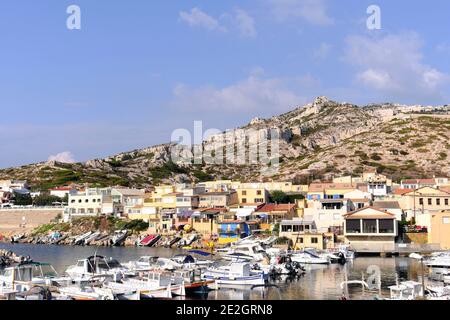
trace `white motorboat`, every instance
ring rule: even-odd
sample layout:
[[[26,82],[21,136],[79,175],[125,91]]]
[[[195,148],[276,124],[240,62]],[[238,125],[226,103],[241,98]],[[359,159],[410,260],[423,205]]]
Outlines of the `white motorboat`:
[[[142,256],[138,259],[139,260],[127,262],[129,263],[125,265],[130,271],[149,271],[153,269],[157,266],[157,262],[159,258],[154,256]]]
[[[88,245],[93,241],[97,239],[101,234],[100,232],[95,232],[91,234],[91,235],[84,239],[84,245]]]
[[[94,232],[90,231],[86,233],[81,235],[76,238],[75,239],[73,244],[76,245],[83,245],[86,239],[92,235],[93,233]]]
[[[64,296],[69,297],[75,300],[116,300],[113,290],[108,288],[103,288],[92,286],[65,286],[67,287],[62,287],[58,289],[60,295]]]
[[[227,248],[215,250],[225,258],[229,260],[233,260],[237,255],[240,255],[242,259],[246,259],[248,260],[252,259],[253,261],[258,262],[263,261],[267,257],[267,253],[265,251],[258,242],[241,242],[240,244],[232,246]]]
[[[112,277],[117,280],[121,278],[129,269],[122,265],[116,260],[111,258],[107,259],[102,256],[91,256],[91,257],[84,259],[78,261],[76,265],[73,265],[67,268],[66,273],[71,278],[76,281],[83,281],[87,280],[101,276],[108,277]]]
[[[450,280],[450,279],[446,278],[450,275],[450,252],[443,252],[439,253],[435,253],[429,258],[424,261],[424,264],[432,269],[430,273],[430,278],[434,280],[441,281]]]
[[[122,279],[121,283],[115,282],[109,282],[105,284],[105,287],[115,290],[123,290],[127,291],[133,290],[138,292],[144,298],[172,298],[173,295],[181,296],[185,296],[186,294],[184,279],[180,277],[174,277],[170,274],[167,274],[163,272],[153,271],[147,273],[143,279],[129,278]]]
[[[111,237],[110,244],[113,246],[121,246],[124,242],[128,236],[128,231],[126,230],[119,230],[121,231],[116,231],[112,238]]]
[[[329,256],[322,256],[314,254],[314,253],[307,250],[303,250],[305,251],[295,252],[291,252],[291,258],[293,262],[297,262],[301,264],[330,264],[331,260]]]
[[[280,276],[284,275],[289,276],[298,276],[303,275],[305,271],[301,264],[297,262],[292,261],[292,259],[287,255],[280,255],[271,259],[269,265],[260,263],[259,266],[264,272],[272,276]]]
[[[251,270],[251,267],[249,263],[231,263],[231,265],[212,268],[207,269],[202,275],[202,279],[207,280],[215,280],[217,285],[236,285],[240,286],[242,285],[246,286],[251,285],[265,285],[265,276],[263,272],[258,272]]]
[[[4,288],[5,287],[21,292],[30,290],[34,286],[52,286],[53,284],[62,285],[68,285],[72,280],[68,277],[60,277],[50,264],[46,264],[31,262],[28,263],[14,265],[0,270],[0,282]]]

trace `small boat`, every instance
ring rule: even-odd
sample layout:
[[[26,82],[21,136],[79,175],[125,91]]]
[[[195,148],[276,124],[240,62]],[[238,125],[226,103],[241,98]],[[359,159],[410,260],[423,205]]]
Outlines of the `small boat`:
[[[152,271],[147,273],[145,277],[141,279],[131,278],[126,278],[117,283],[113,282],[109,282],[104,286],[117,290],[121,289],[125,290],[129,289],[138,291],[142,298],[152,299],[157,298],[172,298],[173,295],[181,296],[185,296],[186,292],[183,278],[179,277],[175,277],[175,279],[171,273],[168,274],[162,271]]]
[[[93,233],[84,240],[84,245],[88,245],[92,242],[96,240],[101,234],[100,232],[95,232]]]
[[[11,243],[17,243],[26,236],[24,235],[26,234],[18,234],[20,235],[15,235],[11,237]]]
[[[59,293],[63,296],[69,297],[75,300],[116,300],[116,297],[114,295],[113,290],[106,288],[101,288],[93,286],[68,286],[59,288]]]
[[[110,244],[113,246],[121,246],[124,242],[128,236],[128,231],[126,230],[122,230],[116,232],[110,241]]]
[[[191,245],[196,239],[197,241],[197,236],[196,234],[192,234],[186,238],[181,239],[178,245],[178,247],[187,247]]]
[[[84,245],[84,243],[85,239],[86,239],[92,235],[94,233],[91,231],[88,232],[79,236],[74,240],[73,245]]]
[[[429,258],[424,261],[424,264],[431,269],[430,276],[431,280],[441,281],[445,281],[450,273],[450,252],[441,252],[439,253],[435,253]]]
[[[249,263],[232,263],[228,266],[224,266],[215,268],[210,268],[205,271],[202,275],[202,279],[207,280],[214,280],[218,286],[223,285],[235,285],[239,286],[260,285],[265,285],[265,277],[263,272],[258,272],[252,271]]]
[[[229,260],[233,260],[233,257],[241,256],[243,260],[244,259],[250,258],[256,262],[263,261],[268,256],[263,247],[257,242],[252,241],[248,240],[246,241],[242,240],[238,245],[234,245],[230,247],[222,249],[217,249],[216,252],[222,254],[224,258]]]
[[[102,256],[92,256],[85,259],[79,260],[76,265],[69,266],[65,273],[71,278],[75,281],[87,281],[93,278],[97,277],[102,276],[106,278],[110,277],[111,278],[120,279],[129,269],[123,266],[116,260],[111,258],[107,259]]]
[[[325,256],[319,256],[313,253],[306,250],[304,251],[298,252],[294,252],[291,254],[291,258],[293,262],[297,262],[301,264],[329,264],[331,263],[331,259],[329,257]]]
[[[152,247],[153,246],[161,239],[161,236],[159,235],[149,235],[140,241],[139,245],[142,246]]]
[[[172,239],[169,243],[168,245],[170,249],[171,247],[172,249],[172,246],[179,242],[181,239],[180,237],[176,237]]]

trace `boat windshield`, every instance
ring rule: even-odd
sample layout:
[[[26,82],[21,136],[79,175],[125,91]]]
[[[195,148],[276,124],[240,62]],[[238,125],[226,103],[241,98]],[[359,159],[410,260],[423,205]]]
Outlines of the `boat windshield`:
[[[57,277],[58,275],[54,268],[49,264],[40,264],[42,265],[37,265],[34,267],[33,274],[34,277]]]

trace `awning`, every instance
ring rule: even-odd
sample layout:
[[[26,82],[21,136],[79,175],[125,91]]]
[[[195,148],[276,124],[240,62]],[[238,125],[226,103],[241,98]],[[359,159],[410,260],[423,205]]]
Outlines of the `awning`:
[[[237,214],[236,216],[241,218],[250,216],[252,213],[250,212],[240,212],[242,213],[237,213]]]

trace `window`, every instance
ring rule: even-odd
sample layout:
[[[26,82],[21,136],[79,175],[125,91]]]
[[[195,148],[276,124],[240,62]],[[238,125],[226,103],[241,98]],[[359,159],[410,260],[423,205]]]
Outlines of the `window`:
[[[263,203],[264,201],[264,199],[262,198],[255,198],[255,203]]]
[[[314,244],[318,244],[318,238],[316,237],[312,237],[311,239],[311,243]]]
[[[347,220],[346,223],[346,233],[361,233],[361,229],[360,220]]]
[[[447,206],[449,205],[449,199],[445,199],[444,202],[446,207]]]
[[[432,205],[432,198],[428,198],[428,205]]]
[[[363,222],[363,233],[377,233],[377,220],[375,219],[364,219]]]
[[[443,224],[450,224],[450,217],[446,216],[447,217],[443,217],[442,220]]]
[[[243,198],[242,201],[242,203],[246,204],[247,203],[247,199],[245,198]]]
[[[245,196],[247,195],[247,191],[243,190],[245,191],[242,191],[242,195]]]
[[[423,198],[419,198],[419,205],[423,205],[424,203],[424,199]]]
[[[299,237],[298,240],[299,243],[302,244],[304,243],[304,241],[303,237]]]
[[[380,220],[379,221],[379,233],[394,233],[394,225],[395,221],[390,219],[382,219]]]
[[[441,200],[442,199],[438,198],[436,200],[436,205],[439,206],[441,205]]]
[[[260,190],[258,190],[257,193],[257,195],[262,195],[262,191]]]

